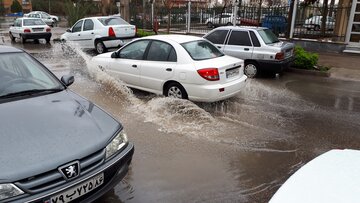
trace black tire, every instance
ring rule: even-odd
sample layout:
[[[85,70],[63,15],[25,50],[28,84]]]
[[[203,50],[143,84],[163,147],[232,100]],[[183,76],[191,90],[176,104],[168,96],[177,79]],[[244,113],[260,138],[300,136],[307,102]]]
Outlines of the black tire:
[[[172,97],[180,99],[188,99],[188,96],[186,91],[181,84],[174,82],[170,82],[172,83],[167,84],[165,88],[164,95],[167,97]]]
[[[95,49],[98,54],[101,54],[107,52],[107,49],[104,44],[101,40],[96,40],[95,43]]]
[[[15,37],[11,34],[13,33],[9,32],[9,35],[12,42],[15,42]]]
[[[226,25],[228,26],[232,26],[233,24],[230,22],[229,21]]]
[[[214,27],[213,23],[209,22],[207,24],[208,29],[209,28],[213,28]]]
[[[249,78],[255,78],[259,73],[259,65],[255,62],[249,61],[251,62],[246,62],[245,65],[244,70],[244,74]]]
[[[20,39],[21,43],[26,43],[26,38],[25,38],[21,35],[20,34]]]
[[[46,43],[50,43],[51,38],[49,37],[44,39],[46,40]]]

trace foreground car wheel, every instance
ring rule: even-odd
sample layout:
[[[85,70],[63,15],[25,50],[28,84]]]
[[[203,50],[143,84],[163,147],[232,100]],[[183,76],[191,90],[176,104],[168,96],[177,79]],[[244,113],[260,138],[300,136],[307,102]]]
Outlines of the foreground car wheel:
[[[248,64],[247,62],[244,69],[244,73],[247,77],[251,78],[255,78],[257,75],[259,71],[258,70],[258,65],[256,63],[252,62],[248,62]]]
[[[215,26],[210,22],[208,22],[207,25],[208,28],[213,28]]]
[[[102,41],[99,40],[95,42],[96,53],[97,52],[99,54],[105,53],[106,52],[106,48]]]
[[[188,97],[188,96],[185,89],[179,84],[174,82],[175,83],[172,83],[168,84],[165,90],[165,96],[176,98],[183,99],[187,99]]]

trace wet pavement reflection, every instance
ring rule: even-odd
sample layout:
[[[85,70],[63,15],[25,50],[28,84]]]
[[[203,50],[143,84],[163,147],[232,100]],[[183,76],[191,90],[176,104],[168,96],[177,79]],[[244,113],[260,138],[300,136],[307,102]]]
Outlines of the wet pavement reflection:
[[[235,97],[228,100],[214,103],[195,103],[188,101],[167,98],[136,90],[129,90],[118,81],[95,67],[90,62],[91,54],[76,50],[77,54],[65,51],[60,44],[53,43],[49,45],[31,43],[25,44],[5,42],[7,44],[22,48],[33,54],[37,59],[45,64],[59,77],[65,74],[75,74],[75,83],[70,87],[76,92],[88,98],[113,115],[123,123],[131,141],[135,143],[135,152],[131,168],[126,178],[96,202],[267,202],[286,179],[308,161],[320,154],[334,148],[341,149],[345,148],[358,149],[360,145],[360,82],[297,75],[286,73],[279,78],[261,78],[249,80],[245,89]]]

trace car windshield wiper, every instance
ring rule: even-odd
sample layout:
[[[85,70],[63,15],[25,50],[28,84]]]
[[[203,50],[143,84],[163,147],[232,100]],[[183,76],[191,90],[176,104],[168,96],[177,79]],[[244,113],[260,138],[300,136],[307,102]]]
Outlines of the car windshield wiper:
[[[53,88],[49,89],[34,89],[22,91],[10,93],[0,96],[0,98],[8,98],[20,96],[33,95],[33,94],[46,93],[46,94],[51,93],[58,92],[64,90],[64,88]]]

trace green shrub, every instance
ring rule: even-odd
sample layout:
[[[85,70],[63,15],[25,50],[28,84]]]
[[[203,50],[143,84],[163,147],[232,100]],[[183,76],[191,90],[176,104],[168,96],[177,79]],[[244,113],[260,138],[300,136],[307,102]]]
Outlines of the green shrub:
[[[296,46],[295,49],[295,58],[294,65],[296,68],[305,69],[314,69],[314,66],[316,66],[318,62],[318,54],[305,51],[301,46]]]
[[[137,36],[140,37],[144,37],[154,35],[156,34],[153,32],[144,31],[143,29],[138,29],[137,32]]]
[[[11,6],[11,12],[13,13],[22,12],[22,6],[17,0],[13,0],[13,2]]]

